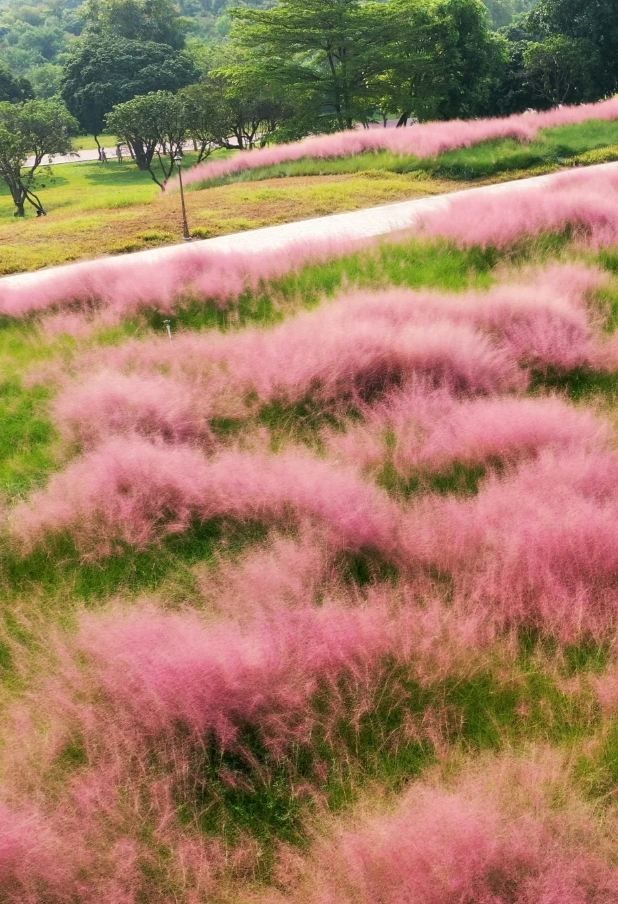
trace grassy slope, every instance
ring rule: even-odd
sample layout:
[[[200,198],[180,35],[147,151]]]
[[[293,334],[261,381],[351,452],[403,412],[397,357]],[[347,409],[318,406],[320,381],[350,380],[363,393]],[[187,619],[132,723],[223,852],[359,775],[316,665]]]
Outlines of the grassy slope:
[[[182,236],[179,199],[175,193],[163,197],[148,175],[141,173],[129,161],[120,165],[115,161],[103,166],[97,163],[69,164],[43,169],[37,185],[49,212],[48,218],[30,218],[15,222],[8,193],[0,187],[0,273],[18,272],[108,253],[120,253],[179,241]],[[443,191],[448,186],[438,180],[423,179],[384,172],[371,175],[300,179],[284,184],[280,181],[258,186],[228,186],[187,195],[188,213],[193,235],[207,237]]]
[[[515,174],[533,170],[547,172],[566,164],[601,162],[618,158],[618,122],[595,122],[567,126],[544,131],[528,145],[509,139],[491,141],[445,153],[436,158],[401,157],[390,152],[369,153],[345,158],[317,160],[308,158],[275,166],[250,170],[203,185],[245,181],[252,182],[274,178],[323,175],[336,175],[382,171],[422,175],[453,180],[470,180],[497,177],[506,174]]]
[[[493,142],[446,154],[434,161],[401,158],[385,153],[331,161],[303,161],[265,170],[256,170],[211,188],[187,192],[190,226],[195,237],[207,237],[450,190],[470,180],[509,178],[555,169],[564,161],[589,163],[618,158],[618,123],[590,123],[550,131],[526,147],[512,141]],[[46,219],[15,222],[7,189],[0,185],[0,274],[24,271],[107,253],[122,253],[177,241],[182,237],[178,195],[162,196],[149,177],[128,162],[118,165],[114,160],[104,167],[97,163],[72,164],[42,169],[37,185],[50,214]]]

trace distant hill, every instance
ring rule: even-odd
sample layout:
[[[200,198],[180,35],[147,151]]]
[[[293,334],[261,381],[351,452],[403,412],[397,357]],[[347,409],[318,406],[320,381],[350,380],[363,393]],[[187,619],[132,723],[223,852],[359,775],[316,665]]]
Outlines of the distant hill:
[[[52,93],[60,74],[59,66],[70,43],[80,34],[83,27],[83,18],[79,11],[85,0],[0,0],[0,60],[5,61],[16,75],[30,77],[38,94]],[[256,7],[272,6],[275,0],[176,0],[181,15],[185,18],[188,37],[209,42],[223,40],[230,29],[229,9],[235,6],[244,5]],[[495,27],[505,26],[517,15],[535,6],[535,0],[485,0]]]
[[[31,76],[34,69],[58,64],[71,41],[80,34],[84,23],[80,11],[84,0],[0,0],[0,59],[7,63],[15,74]],[[176,0],[179,11],[186,21],[187,36],[209,41],[224,38],[229,29],[228,11],[232,6],[245,5],[258,7],[271,5],[273,0]]]

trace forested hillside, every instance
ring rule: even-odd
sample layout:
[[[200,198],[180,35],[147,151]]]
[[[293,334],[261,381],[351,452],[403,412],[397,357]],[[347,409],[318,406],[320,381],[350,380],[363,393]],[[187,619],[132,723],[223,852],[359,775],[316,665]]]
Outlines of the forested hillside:
[[[201,85],[194,100],[211,105],[200,110],[209,132],[237,135],[237,147],[252,146],[253,140],[289,140],[311,134],[379,122],[479,117],[598,100],[618,91],[618,27],[613,0],[486,0],[312,0],[34,0],[30,6],[14,0],[0,0],[0,101],[61,98],[86,133],[102,134],[104,119],[116,105],[155,91],[175,92],[190,85]]]
[[[29,76],[33,80],[38,93],[47,94],[45,82],[53,86],[55,72],[48,67],[58,64],[72,39],[81,33],[85,23],[84,7],[97,5],[96,0],[28,0],[0,0],[0,57],[16,74]],[[187,36],[210,42],[219,40],[228,34],[230,26],[229,9],[236,6],[268,7],[273,0],[177,0],[177,6],[183,18]],[[532,8],[536,0],[485,0],[494,25],[500,27],[510,23],[513,17]]]

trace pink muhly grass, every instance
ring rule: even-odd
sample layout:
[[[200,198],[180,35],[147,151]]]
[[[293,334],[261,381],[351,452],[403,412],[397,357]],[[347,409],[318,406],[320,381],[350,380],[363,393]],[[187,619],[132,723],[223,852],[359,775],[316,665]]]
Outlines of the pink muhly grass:
[[[220,392],[255,393],[264,403],[278,398],[293,402],[312,394],[324,400],[353,395],[370,397],[404,380],[424,376],[429,381],[463,391],[486,392],[525,386],[526,378],[511,355],[488,336],[456,316],[458,297],[443,299],[450,311],[440,311],[440,295],[395,292],[366,298],[371,311],[365,311],[357,298],[325,305],[317,311],[296,316],[269,330],[250,329],[226,336],[179,334],[172,345],[158,340],[128,344],[106,352],[101,356],[109,368],[135,368],[142,371],[161,367],[179,377],[188,375],[208,385],[219,367],[227,379],[214,379]]]
[[[186,531],[193,522],[222,517],[245,520],[287,521],[291,519],[314,519],[323,524],[335,545],[348,549],[377,548],[386,553],[394,549],[398,510],[379,489],[364,482],[355,469],[331,464],[300,450],[291,450],[279,455],[256,455],[234,451],[224,452],[209,460],[191,446],[155,444],[136,438],[114,438],[69,466],[14,512],[13,534],[28,547],[41,541],[45,534],[71,532],[78,548],[85,554],[109,555],[120,542],[142,548],[169,535]]]
[[[535,626],[570,643],[584,636],[606,637],[615,627],[617,603],[618,542],[614,525],[618,516],[618,459],[606,452],[573,451],[569,452],[544,452],[535,460],[522,463],[505,477],[490,476],[475,499],[426,498],[409,515],[406,544],[410,561],[424,561],[452,577],[456,599],[463,608],[478,605],[489,607],[497,624]]]
[[[266,353],[259,368],[259,356],[252,356],[243,362],[249,376],[252,370],[256,391],[264,400],[279,396],[294,402],[311,393],[331,399],[351,394],[369,398],[411,377],[423,375],[437,384],[445,384],[456,390],[487,392],[524,385],[513,360],[484,336],[467,326],[437,319],[431,324],[410,325],[402,328],[370,321],[354,323],[352,319],[338,328],[328,329],[328,319],[323,326],[314,318],[314,337],[303,328],[311,325],[299,319],[287,329],[283,326],[273,340],[264,342]]]
[[[349,254],[374,242],[341,238],[336,240],[316,240],[293,244],[267,252],[219,251],[197,244],[191,247],[176,246],[153,253],[103,258],[42,270],[19,279],[8,278],[0,282],[0,314],[17,319],[37,314],[56,311],[55,319],[46,321],[50,332],[87,333],[87,323],[80,326],[74,312],[64,313],[62,309],[79,307],[100,326],[112,325],[145,309],[155,308],[164,313],[172,311],[177,304],[187,299],[210,300],[223,306],[249,289],[256,289],[263,281],[275,279],[311,263],[318,263]]]
[[[53,407],[55,417],[65,437],[84,446],[91,446],[113,434],[134,432],[172,442],[202,441],[212,439],[208,423],[209,413],[204,395],[191,392],[191,387],[160,375],[147,376],[125,375],[117,371],[103,371],[86,380],[69,386],[56,400]]]
[[[68,879],[66,868],[62,861],[63,850],[60,841],[41,813],[33,808],[14,809],[0,803],[0,897],[9,904],[39,904],[43,890],[51,896],[47,900],[59,901]]]
[[[584,366],[603,366],[604,346],[597,319],[586,307],[585,296],[602,285],[605,277],[597,270],[579,265],[552,267],[525,275],[517,285],[499,285],[486,292],[445,293],[396,289],[374,293],[360,292],[296,316],[269,330],[248,329],[232,334],[177,334],[173,344],[159,339],[130,343],[99,355],[109,368],[148,370],[162,368],[179,378],[200,382],[220,414],[235,396],[240,399],[253,392],[263,403],[277,398],[295,402],[312,393],[325,400],[348,395],[372,396],[389,388],[390,383],[422,378],[462,391],[489,392],[525,386],[526,378],[516,365],[565,371]]]
[[[342,435],[331,434],[330,446],[360,467],[376,467],[389,457],[397,471],[403,475],[415,472],[440,473],[455,465],[473,466],[497,463],[513,463],[522,458],[537,456],[545,449],[564,450],[592,450],[609,448],[610,426],[586,410],[574,408],[558,398],[484,398],[459,400],[446,393],[423,393],[417,386],[391,396],[366,414],[366,423]]]
[[[603,711],[606,715],[611,717],[618,714],[618,662],[613,661],[602,675],[597,676],[592,679],[592,685],[600,705]]]
[[[178,732],[179,726],[200,738],[213,736],[224,750],[238,747],[242,726],[253,725],[272,748],[282,750],[292,741],[308,741],[320,714],[310,705],[321,686],[334,688],[343,675],[356,676],[360,683],[379,668],[384,657],[399,645],[393,622],[386,608],[378,606],[351,609],[330,604],[320,609],[306,608],[276,614],[243,628],[231,622],[205,624],[195,613],[167,614],[149,605],[125,614],[84,617],[75,645],[75,652],[88,663],[86,677],[74,674],[75,689],[90,687],[103,704],[96,708],[104,719],[111,718],[110,735],[124,730],[131,745],[138,730],[146,736]],[[87,734],[106,730],[77,701],[75,713]]]
[[[413,784],[393,812],[366,816],[352,828],[342,827],[329,838],[318,843],[306,866],[306,889],[298,895],[290,887],[287,900],[317,904],[400,904],[411,901],[433,904],[455,901],[485,904],[607,904],[618,896],[618,870],[612,865],[610,832],[603,834],[597,816],[564,787],[564,780],[557,782],[551,768],[535,761],[496,765],[484,761],[484,773],[461,778],[452,791],[423,783]],[[561,794],[559,807],[552,798],[552,793]],[[533,779],[540,783],[538,789],[533,788]]]
[[[289,608],[303,606],[318,599],[318,592],[327,581],[331,590],[336,587],[335,569],[328,547],[319,531],[313,531],[302,524],[298,536],[276,535],[264,544],[250,550],[238,561],[223,557],[214,574],[210,566],[199,580],[200,591],[214,609],[241,620],[285,606]]]
[[[504,189],[494,194],[468,194],[452,199],[446,209],[427,214],[421,221],[421,231],[423,235],[450,239],[463,247],[481,246],[504,249],[525,237],[535,237],[544,233],[561,232],[569,228],[587,245],[597,248],[610,246],[618,242],[618,216],[616,208],[617,171],[613,170],[609,173],[594,170],[588,173],[569,173],[559,176],[549,185],[534,184],[523,189],[519,186],[510,191]]]
[[[481,330],[499,338],[520,363],[542,368],[555,367],[564,371],[592,362],[596,355],[594,319],[583,304],[587,294],[601,287],[607,279],[597,270],[579,264],[563,267],[553,267],[531,273],[520,283],[498,285],[485,292],[476,291],[451,294],[394,289],[368,295],[361,293],[339,301],[338,312],[330,313],[334,320],[385,322],[395,326],[430,324],[443,320]],[[565,285],[571,278],[573,283],[569,288]]]
[[[429,430],[417,454],[404,442],[398,445],[394,456],[395,464],[400,470],[417,466],[440,470],[455,462],[466,465],[483,464],[495,461],[511,462],[520,457],[537,455],[545,449],[570,450],[603,448],[609,444],[610,431],[609,426],[601,422],[590,412],[573,408],[558,399],[481,399],[462,403],[454,407],[450,415]]]
[[[618,118],[618,101],[614,98],[599,103],[557,108],[546,112],[517,114],[506,118],[492,118],[464,121],[432,122],[394,130],[351,130],[330,135],[313,136],[298,142],[242,152],[227,160],[204,163],[190,170],[185,177],[187,184],[203,182],[251,170],[309,158],[320,159],[334,159],[372,152],[389,151],[400,156],[434,157],[449,150],[471,146],[485,141],[508,137],[523,142],[532,141],[541,129],[596,120],[612,121]]]

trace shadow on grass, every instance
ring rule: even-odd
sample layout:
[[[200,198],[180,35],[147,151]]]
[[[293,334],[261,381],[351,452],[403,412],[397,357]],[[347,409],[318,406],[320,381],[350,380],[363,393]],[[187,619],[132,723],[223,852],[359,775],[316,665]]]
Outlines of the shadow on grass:
[[[61,593],[90,602],[110,598],[122,593],[130,596],[156,590],[169,575],[198,563],[211,561],[216,552],[226,551],[230,555],[239,554],[244,548],[265,538],[268,528],[256,522],[240,523],[221,520],[214,520],[201,524],[197,524],[184,534],[167,538],[160,546],[141,551],[130,547],[121,547],[114,556],[96,561],[90,561],[79,556],[71,537],[59,537],[23,557],[10,548],[6,548],[2,558],[3,566],[0,584],[7,595],[47,594],[56,597]]]
[[[598,396],[602,396],[610,400],[615,398],[618,394],[618,373],[606,373],[583,368],[579,368],[567,374],[553,372],[535,376],[532,385],[532,389],[557,389],[566,393],[574,402]]]
[[[364,788],[376,781],[391,791],[399,792],[436,760],[436,749],[425,726],[433,724],[443,743],[470,753],[520,747],[536,741],[571,745],[599,728],[599,712],[590,709],[587,701],[561,691],[552,678],[525,658],[504,677],[489,669],[424,685],[411,680],[405,668],[386,662],[383,676],[359,710],[359,688],[351,678],[339,681],[336,689],[323,687],[312,702],[317,722],[310,741],[291,745],[284,755],[274,755],[254,725],[240,725],[237,752],[223,752],[211,737],[196,751],[189,772],[191,786],[179,790],[181,811],[188,822],[196,819],[204,832],[227,840],[232,846],[248,836],[258,843],[260,849],[259,878],[268,879],[277,846],[281,841],[303,846],[307,841],[306,822],[318,800],[334,813],[352,804]],[[618,733],[606,746],[603,761],[606,783],[617,771],[608,754],[618,742]],[[337,714],[335,730],[331,725],[334,706]],[[418,725],[418,730],[410,732],[410,723]]]

